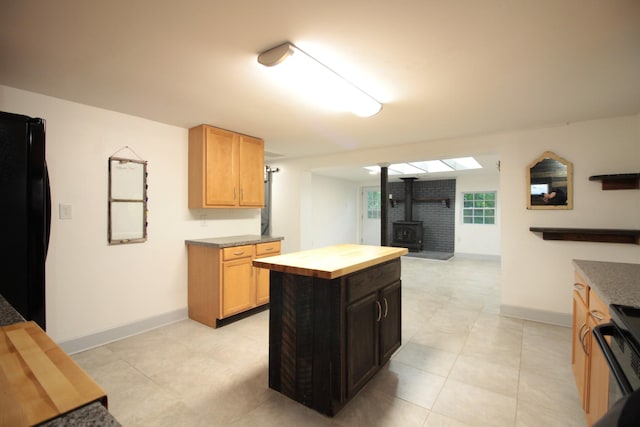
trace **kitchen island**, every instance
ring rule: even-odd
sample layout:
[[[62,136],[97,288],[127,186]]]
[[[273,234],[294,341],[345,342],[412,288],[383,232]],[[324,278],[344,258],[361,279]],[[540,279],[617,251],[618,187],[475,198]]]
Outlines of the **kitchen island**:
[[[333,416],[374,376],[401,345],[401,266],[400,257],[409,251],[405,248],[344,244],[253,260],[253,266],[270,270],[269,387],[323,414]]]

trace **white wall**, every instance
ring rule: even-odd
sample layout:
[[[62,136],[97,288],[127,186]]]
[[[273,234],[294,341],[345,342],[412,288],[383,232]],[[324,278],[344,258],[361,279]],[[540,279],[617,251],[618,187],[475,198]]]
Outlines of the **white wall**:
[[[315,248],[344,243],[357,243],[358,227],[359,185],[353,182],[313,174],[311,194],[313,202],[312,209],[312,223],[307,231],[312,233],[313,237],[310,248]]]
[[[638,125],[640,116],[631,116],[578,123],[551,128],[513,133],[501,151],[502,168],[500,181],[502,232],[502,303],[507,312],[534,317],[537,310],[569,314],[571,310],[573,271],[571,267],[571,259],[586,259],[619,262],[640,263],[640,246],[628,244],[552,241],[543,241],[540,235],[529,231],[531,226],[640,229],[640,190],[601,191],[601,182],[589,181],[591,175],[640,172],[640,136]],[[574,163],[574,201],[572,211],[526,210],[526,167],[547,149]]]
[[[499,185],[499,176],[496,172],[495,174],[477,175],[463,175],[456,178],[456,198],[457,202],[455,208],[455,250],[456,254],[467,254],[500,256],[500,216],[501,195],[498,191]],[[462,213],[463,203],[462,194],[466,192],[491,192],[494,191],[498,192],[496,197],[497,203],[496,220],[496,224],[462,224]]]
[[[295,203],[302,175],[316,168],[408,161],[418,158],[444,158],[498,152],[501,163],[498,192],[500,229],[498,233],[488,232],[493,242],[487,253],[500,252],[502,267],[502,309],[506,313],[543,321],[566,323],[571,311],[572,259],[584,259],[640,263],[640,245],[582,242],[563,242],[543,241],[540,236],[529,231],[531,226],[640,229],[640,190],[601,191],[600,183],[587,180],[590,175],[640,172],[640,115],[569,124],[553,127],[439,141],[435,141],[284,161],[276,165],[290,174],[274,192]],[[526,210],[526,167],[545,151],[552,151],[574,163],[574,210],[564,211]],[[306,218],[296,218],[294,212],[274,203],[274,235],[298,236],[300,231],[296,226]],[[461,241],[455,250],[460,252],[480,251],[475,236],[484,232],[460,229]],[[456,190],[495,187],[495,182],[463,182]],[[300,250],[299,240],[291,239],[286,251]]]
[[[52,231],[46,270],[47,333],[56,341],[63,342],[119,328],[149,319],[168,320],[186,316],[187,298],[187,261],[185,239],[260,233],[260,209],[224,210],[188,210],[187,205],[187,130],[143,119],[6,87],[0,85],[0,110],[40,117],[46,119],[47,159],[52,187]],[[108,157],[125,145],[129,146],[148,163],[149,226],[147,243],[109,246],[107,240]],[[72,204],[73,216],[72,220],[60,220],[57,215],[59,203]]]

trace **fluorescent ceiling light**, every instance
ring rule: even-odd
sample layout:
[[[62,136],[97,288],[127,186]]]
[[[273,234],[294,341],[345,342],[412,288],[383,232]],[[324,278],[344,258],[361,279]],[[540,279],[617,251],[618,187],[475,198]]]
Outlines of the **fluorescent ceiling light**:
[[[258,56],[258,62],[267,67],[278,66],[277,70],[284,82],[296,92],[304,94],[318,104],[337,111],[349,111],[361,117],[371,117],[381,110],[383,105],[330,69],[290,43],[285,43],[264,52]]]

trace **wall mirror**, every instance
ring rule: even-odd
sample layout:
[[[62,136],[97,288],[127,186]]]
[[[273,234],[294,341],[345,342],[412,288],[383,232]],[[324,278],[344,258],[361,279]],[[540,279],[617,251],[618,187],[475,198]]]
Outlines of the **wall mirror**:
[[[146,241],[147,235],[147,182],[146,161],[114,157],[110,157],[109,162],[108,239],[109,244],[137,243]]]
[[[572,163],[558,156],[554,152],[547,151],[529,165],[527,169],[527,175],[528,209],[572,209]]]

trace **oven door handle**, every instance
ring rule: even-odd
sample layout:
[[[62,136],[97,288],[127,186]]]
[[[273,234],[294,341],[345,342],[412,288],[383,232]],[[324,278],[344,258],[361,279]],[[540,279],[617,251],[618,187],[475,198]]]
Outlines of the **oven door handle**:
[[[612,323],[608,323],[597,326],[593,329],[593,334],[597,342],[601,349],[614,377],[622,392],[625,396],[632,393],[633,389],[621,368],[605,338],[605,336],[613,336],[615,327]]]

